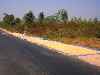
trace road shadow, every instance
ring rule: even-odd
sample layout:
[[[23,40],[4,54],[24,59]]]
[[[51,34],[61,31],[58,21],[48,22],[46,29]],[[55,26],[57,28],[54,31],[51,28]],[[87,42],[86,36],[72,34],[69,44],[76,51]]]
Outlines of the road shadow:
[[[33,44],[24,40],[24,42],[23,40],[24,44],[26,43],[25,47],[28,47],[29,51],[30,51],[32,56],[34,56],[35,60],[39,61],[37,62],[38,64],[36,65],[41,65],[42,69],[41,67],[42,71],[44,68],[44,72],[47,72],[48,75],[100,75],[100,67],[93,65],[90,64],[81,60],[80,60],[75,56],[70,56],[64,55],[55,51],[56,50],[51,50],[46,48],[42,46],[39,46],[35,44]],[[33,61],[34,64],[34,59],[32,59]]]
[[[8,47],[14,50],[10,50],[11,51],[15,50],[14,51],[16,52],[15,58],[16,58],[13,64],[10,65],[8,69],[10,75],[100,75],[100,67],[98,67],[94,65],[92,65],[88,63],[78,59],[77,57],[73,56],[69,56],[61,54],[62,53],[55,52],[55,50],[51,50],[41,46],[36,45],[26,41],[25,39],[23,42],[23,40],[16,38],[12,36],[5,36],[7,37],[2,37],[2,40],[3,38],[5,42],[4,44],[11,47]],[[34,72],[34,67],[38,67],[39,68],[35,71]],[[9,53],[12,54],[14,53]],[[6,42],[7,40],[7,44]],[[13,54],[12,56],[14,56]],[[6,75],[8,75],[7,73]],[[3,43],[3,40],[2,41]]]

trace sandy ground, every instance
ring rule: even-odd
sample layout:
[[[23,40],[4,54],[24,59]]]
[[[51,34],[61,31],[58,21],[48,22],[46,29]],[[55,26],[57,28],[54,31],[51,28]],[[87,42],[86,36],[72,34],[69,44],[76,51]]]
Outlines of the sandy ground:
[[[78,46],[69,45],[54,41],[48,40],[43,40],[42,38],[29,36],[20,34],[18,33],[12,33],[4,29],[1,29],[0,27],[0,30],[2,30],[7,33],[14,36],[19,38],[24,39],[32,43],[34,43],[41,46],[48,48],[51,50],[55,50],[57,52],[61,53],[65,55],[74,56],[78,58],[79,58],[79,59],[94,65],[99,66],[100,66],[100,53],[99,55],[100,52],[95,50],[85,48]]]

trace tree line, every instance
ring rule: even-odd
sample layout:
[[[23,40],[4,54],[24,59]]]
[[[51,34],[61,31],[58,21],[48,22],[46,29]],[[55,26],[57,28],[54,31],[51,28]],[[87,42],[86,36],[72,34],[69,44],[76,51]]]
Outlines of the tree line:
[[[29,13],[24,14],[24,17],[22,19],[18,18],[14,18],[16,17],[12,14],[10,14],[4,13],[4,15],[3,19],[0,23],[0,26],[7,29],[11,31],[23,33],[25,32],[26,34],[30,34],[36,36],[45,36],[52,39],[53,38],[59,38],[57,39],[64,37],[68,37],[72,38],[79,37],[93,37],[100,38],[100,22],[97,18],[86,20],[85,18],[84,20],[81,18],[74,17],[69,20],[67,11],[63,9],[61,9],[57,11],[58,12],[51,16],[45,16],[44,12],[40,12],[38,16],[38,18],[36,18],[32,11],[27,12]]]

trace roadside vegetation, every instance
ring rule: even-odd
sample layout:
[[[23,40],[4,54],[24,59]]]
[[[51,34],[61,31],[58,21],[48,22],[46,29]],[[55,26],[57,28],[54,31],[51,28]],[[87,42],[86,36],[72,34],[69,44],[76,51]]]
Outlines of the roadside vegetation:
[[[100,22],[97,18],[91,19],[85,20],[87,19],[83,19],[80,17],[81,18],[74,17],[69,20],[67,11],[63,9],[61,9],[57,11],[58,12],[51,16],[45,16],[44,12],[40,12],[38,16],[38,18],[36,18],[32,11],[27,12],[29,13],[24,14],[24,15],[23,19],[17,18],[12,14],[10,14],[4,13],[4,15],[3,19],[0,23],[0,27],[4,28],[13,32],[26,33],[27,35],[38,36],[43,38],[46,39],[54,40],[69,44],[80,45],[90,47],[96,48],[100,49]]]

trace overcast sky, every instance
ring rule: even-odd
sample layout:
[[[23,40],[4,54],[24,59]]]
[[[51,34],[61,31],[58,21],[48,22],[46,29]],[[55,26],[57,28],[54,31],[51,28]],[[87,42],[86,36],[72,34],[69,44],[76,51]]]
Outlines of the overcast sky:
[[[6,12],[7,13],[13,14],[17,17],[21,17],[27,12],[30,10],[32,10],[36,16],[40,13],[39,12],[43,11],[45,14],[46,15],[51,15],[57,11],[58,9],[62,9],[63,8],[67,10],[70,17],[71,16],[76,16],[80,17],[80,16],[84,18],[89,18],[100,17],[100,0],[0,0],[0,17],[2,17],[2,14]]]

